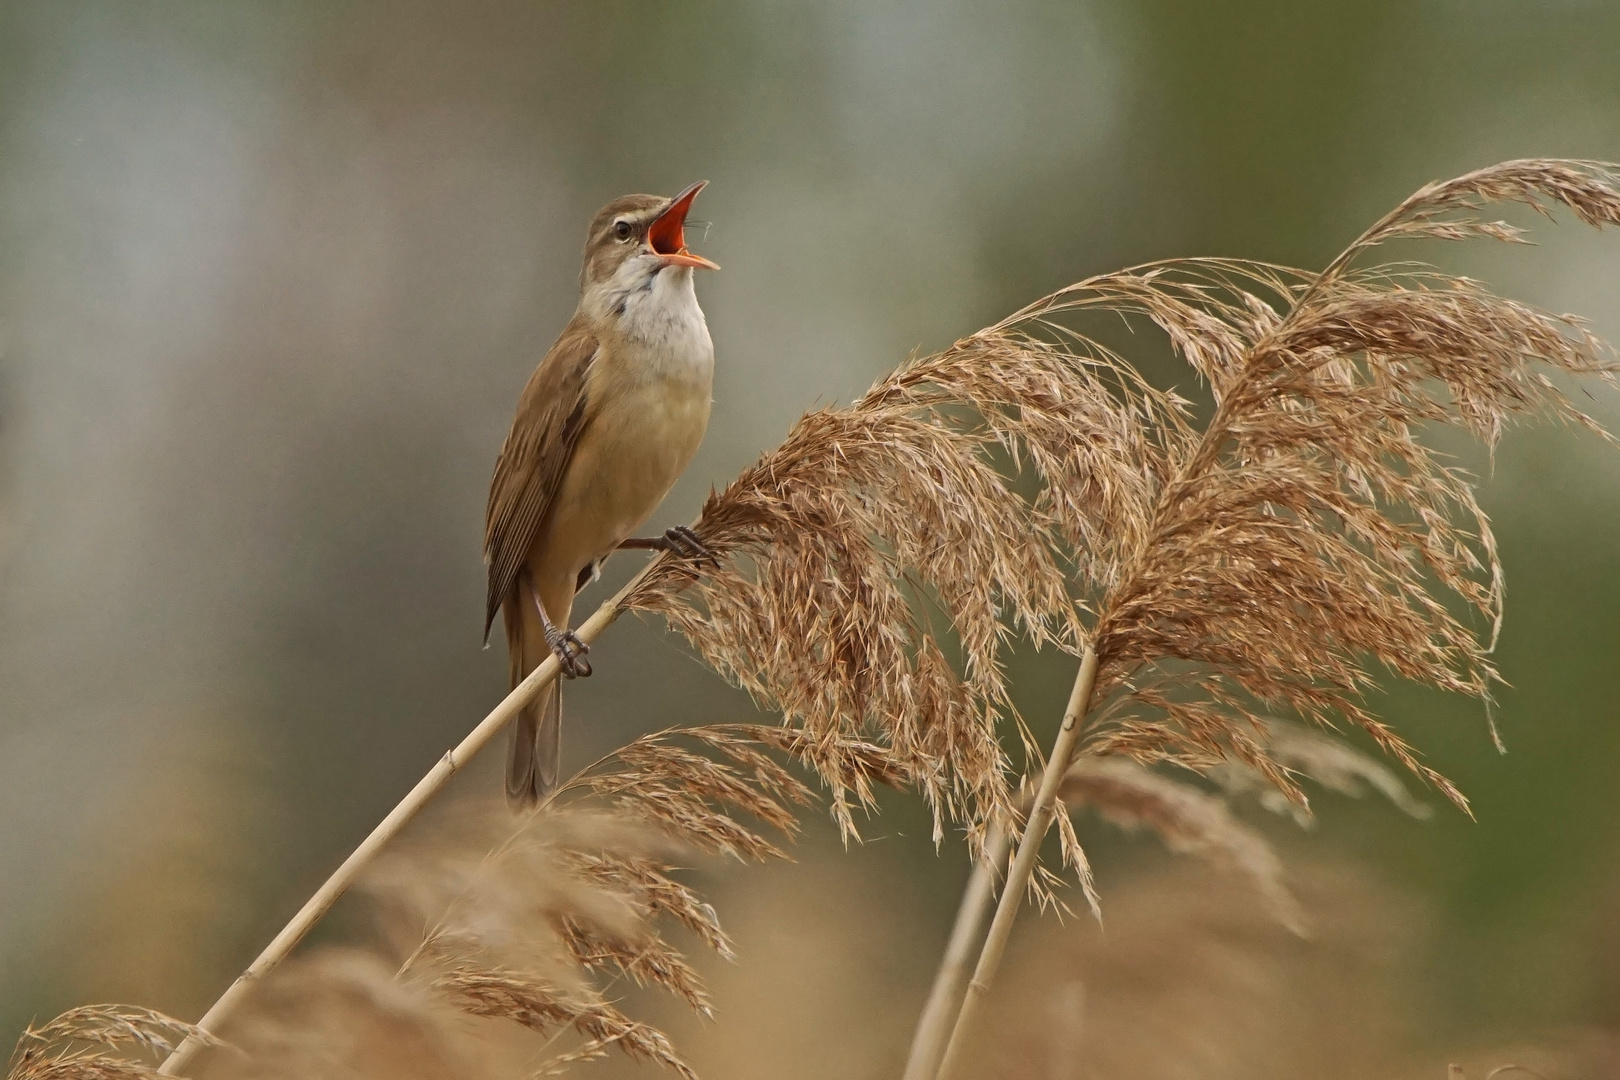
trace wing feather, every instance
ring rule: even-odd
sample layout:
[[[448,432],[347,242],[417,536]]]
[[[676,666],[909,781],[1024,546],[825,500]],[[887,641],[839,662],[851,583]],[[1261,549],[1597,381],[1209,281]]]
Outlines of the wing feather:
[[[502,447],[492,481],[486,515],[485,558],[488,571],[485,635],[486,641],[496,612],[513,588],[549,510],[589,416],[585,375],[598,350],[599,343],[586,327],[571,322],[536,369],[521,395],[513,426]]]

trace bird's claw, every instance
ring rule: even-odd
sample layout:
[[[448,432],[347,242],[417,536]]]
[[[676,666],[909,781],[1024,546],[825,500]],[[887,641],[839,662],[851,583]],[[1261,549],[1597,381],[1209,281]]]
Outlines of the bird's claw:
[[[669,528],[664,535],[665,549],[698,563],[707,562],[719,569],[721,565],[719,558],[695,533],[691,528],[683,525]]]
[[[557,632],[549,641],[550,646],[559,661],[561,673],[565,678],[588,677],[592,674],[592,667],[585,655],[590,651],[588,645],[584,642],[571,630]]]

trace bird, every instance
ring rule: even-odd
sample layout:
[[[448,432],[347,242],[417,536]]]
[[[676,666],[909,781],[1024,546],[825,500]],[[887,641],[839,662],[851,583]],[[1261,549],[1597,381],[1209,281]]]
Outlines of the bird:
[[[631,537],[662,501],[697,451],[710,416],[714,353],[707,322],[696,296],[695,273],[720,267],[687,249],[684,228],[689,209],[707,181],[697,182],[673,197],[628,194],[607,204],[590,222],[584,247],[578,308],[525,385],[495,467],[487,504],[484,556],[487,569],[486,644],[498,610],[503,614],[513,688],[550,655],[557,656],[565,679],[591,675],[588,648],[569,628],[575,594],[598,575],[603,561],[617,548],[668,550],[695,561],[713,556],[690,529],[678,526],[653,539]],[[557,788],[561,750],[561,683],[558,679],[515,720],[506,776],[507,799],[516,808],[533,806]]]

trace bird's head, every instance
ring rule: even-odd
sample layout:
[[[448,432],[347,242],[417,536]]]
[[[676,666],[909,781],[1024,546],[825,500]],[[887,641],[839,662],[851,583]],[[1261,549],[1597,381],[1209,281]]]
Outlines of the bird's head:
[[[684,235],[684,223],[693,201],[708,181],[699,181],[672,198],[648,195],[628,195],[611,202],[597,214],[590,225],[585,248],[581,282],[582,292],[596,286],[618,285],[622,288],[634,288],[669,268],[719,269],[716,263],[688,251]]]

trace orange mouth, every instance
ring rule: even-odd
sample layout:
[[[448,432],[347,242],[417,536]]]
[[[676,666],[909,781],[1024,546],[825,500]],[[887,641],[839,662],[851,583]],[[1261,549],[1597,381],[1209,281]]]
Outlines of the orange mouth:
[[[665,264],[718,270],[719,266],[711,261],[689,251],[684,240],[684,221],[697,194],[706,186],[707,181],[699,181],[681,192],[648,228],[647,243]]]

